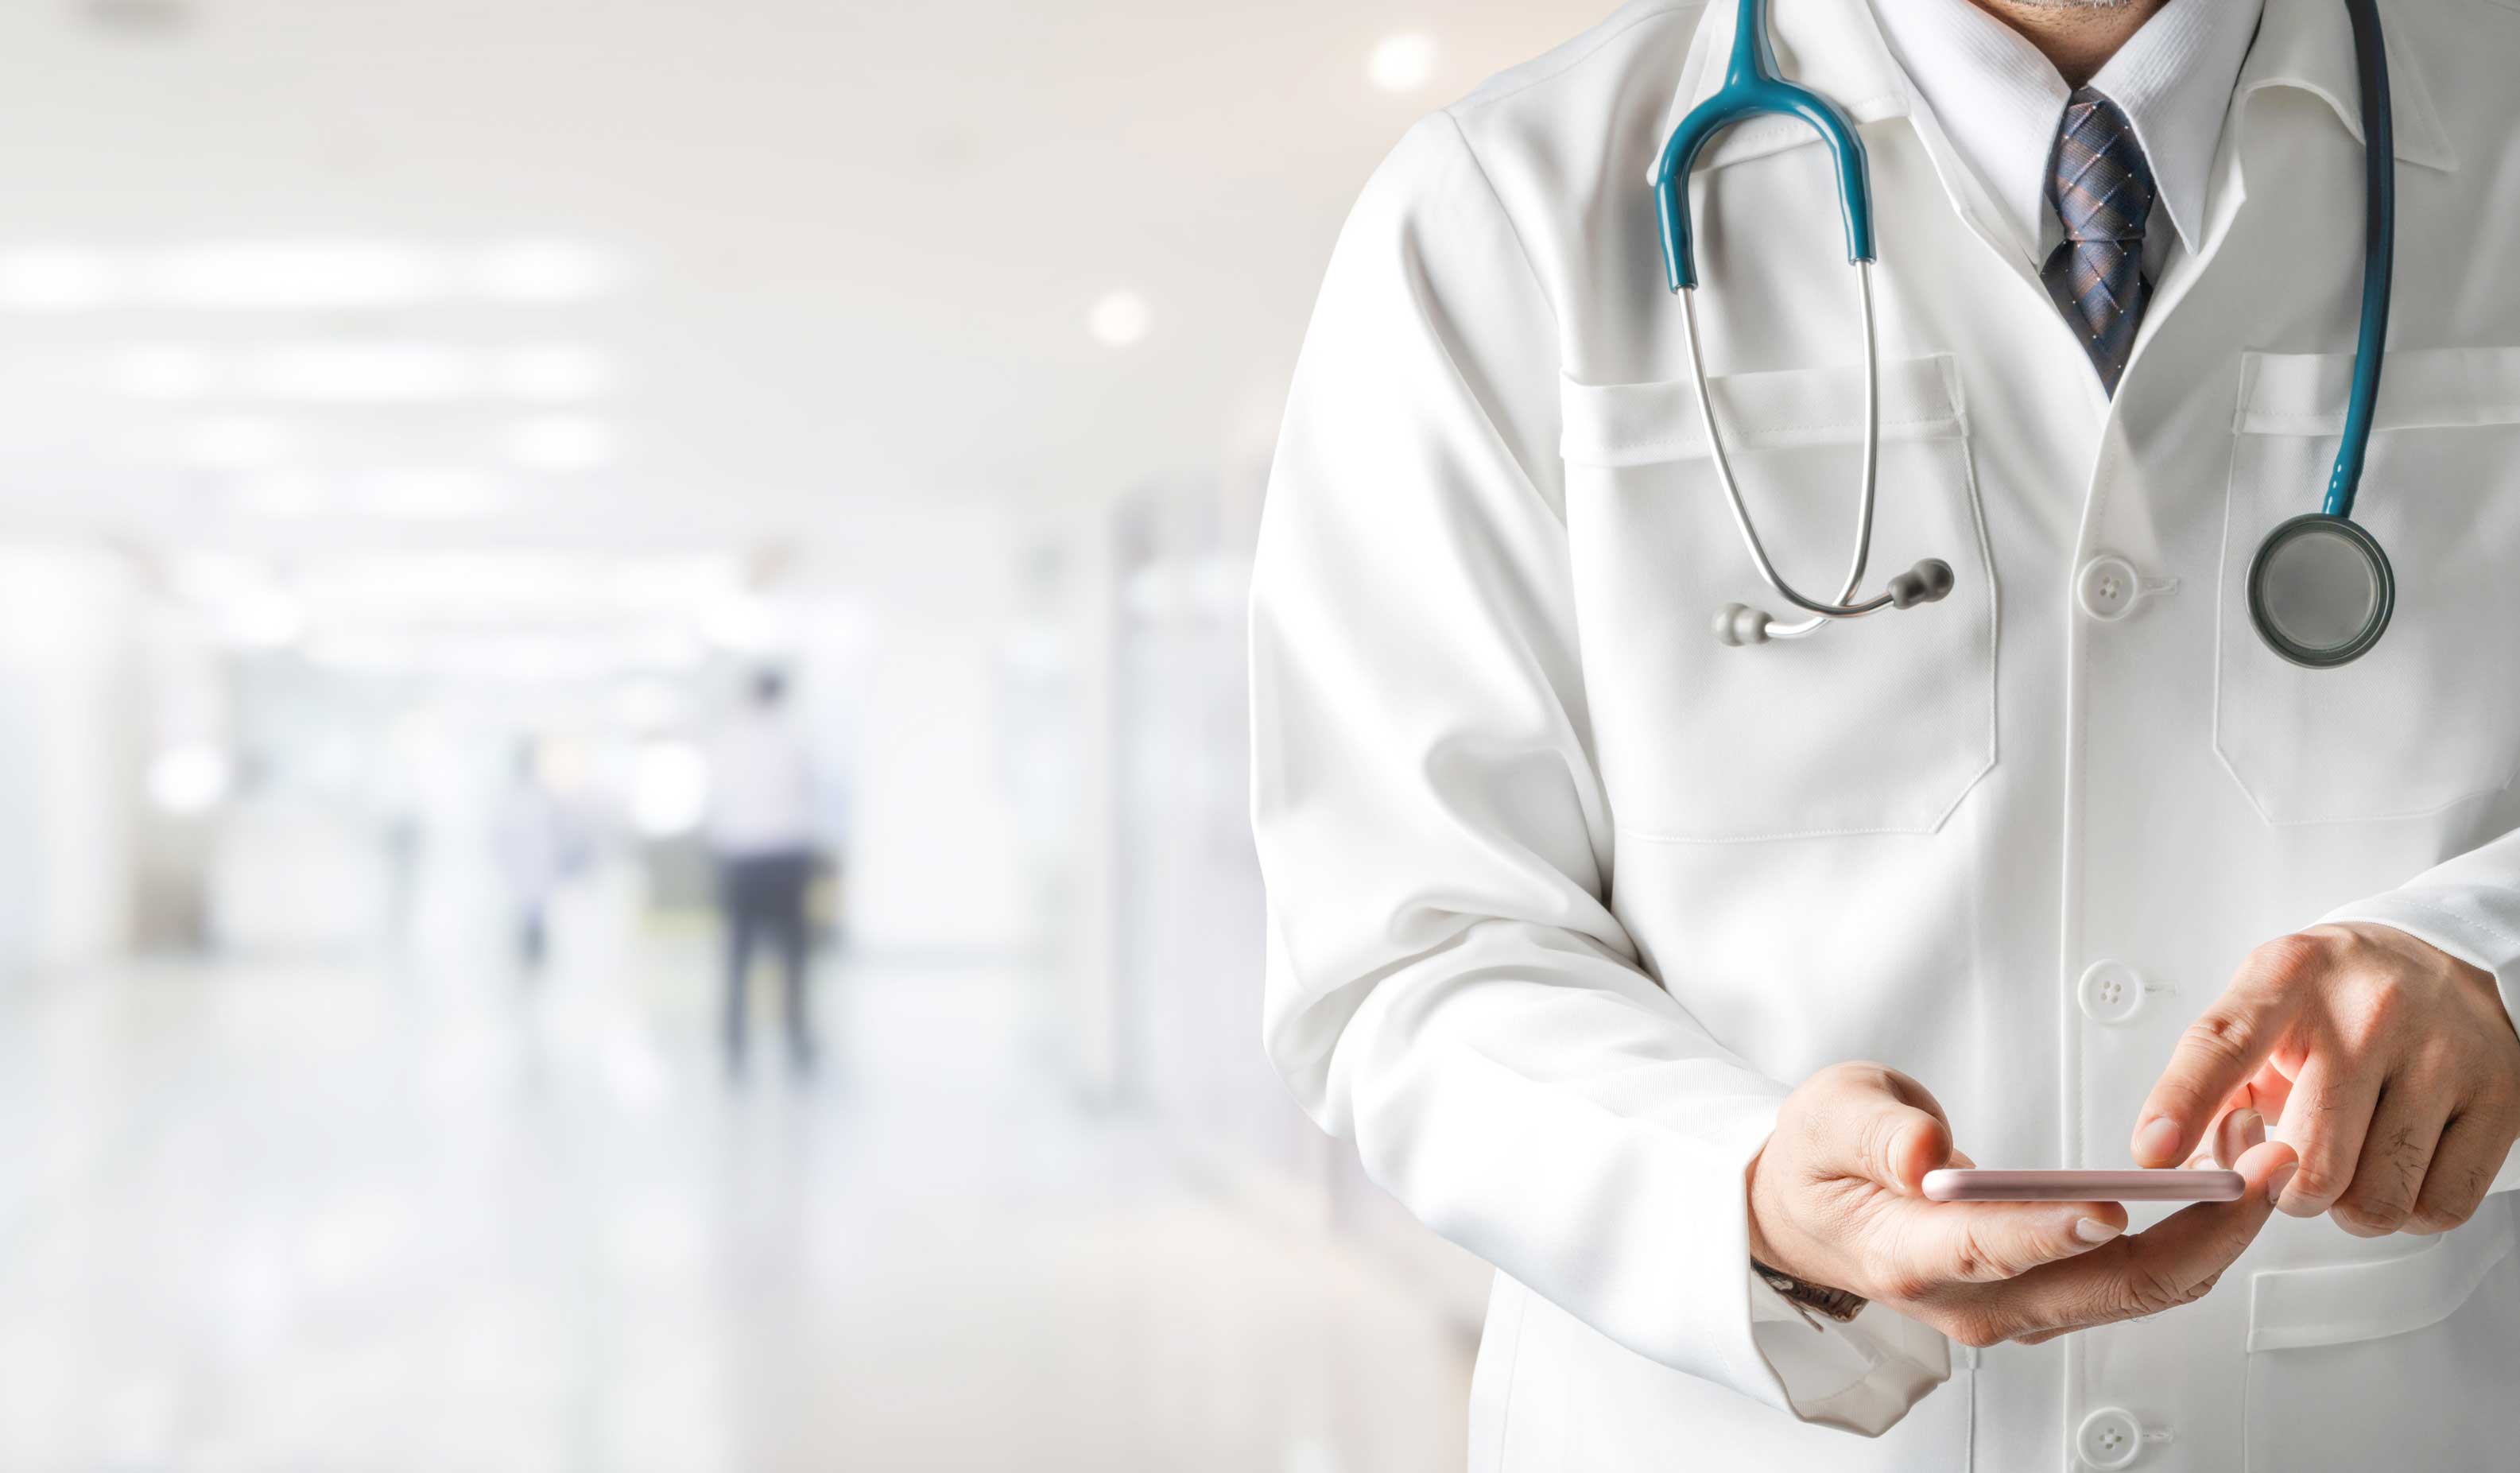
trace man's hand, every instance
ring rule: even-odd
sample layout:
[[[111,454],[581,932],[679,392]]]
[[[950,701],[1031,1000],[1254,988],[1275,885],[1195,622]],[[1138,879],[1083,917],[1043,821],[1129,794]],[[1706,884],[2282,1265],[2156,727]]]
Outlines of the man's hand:
[[[2190,1026],[2138,1116],[2133,1153],[2141,1166],[2172,1166],[2185,1159],[2220,1117],[2216,1154],[2226,1155],[2274,1122],[2273,1136],[2296,1150],[2301,1166],[2278,1205],[2299,1218],[2331,1212],[2338,1225],[2357,1235],[2442,1231],[2464,1223],[2482,1201],[2520,1130],[2520,1040],[2489,975],[2388,926],[2349,924],[2318,927],[2266,944],[2251,955],[2223,996]]]
[[[1932,1203],[1922,1197],[1922,1178],[1932,1169],[1972,1164],[1953,1149],[1948,1124],[1934,1098],[1912,1080],[1877,1064],[1845,1064],[1817,1073],[1786,1099],[1772,1137],[1749,1170],[1750,1238],[1753,1258],[1812,1283],[1849,1290],[1893,1308],[1969,1346],[2043,1341],[2069,1331],[2153,1314],[2201,1298],[2261,1229],[2295,1164],[2292,1149],[2278,1143],[2256,1144],[2237,1163],[2249,1186],[2239,1202],[2191,1205],[2138,1235],[2126,1236],[2127,1213],[2118,1203]]]

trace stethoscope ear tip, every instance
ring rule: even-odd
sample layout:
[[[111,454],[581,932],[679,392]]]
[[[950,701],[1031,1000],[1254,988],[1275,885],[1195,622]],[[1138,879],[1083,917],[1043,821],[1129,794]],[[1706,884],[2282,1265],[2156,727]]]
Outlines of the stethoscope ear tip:
[[[1921,603],[1938,602],[1949,595],[1956,587],[1956,576],[1948,562],[1938,558],[1921,559],[1911,569],[1890,579],[1886,589],[1893,606],[1904,609]]]
[[[1713,623],[1715,636],[1719,643],[1731,648],[1769,643],[1772,618],[1768,613],[1737,603],[1725,605],[1716,612]]]

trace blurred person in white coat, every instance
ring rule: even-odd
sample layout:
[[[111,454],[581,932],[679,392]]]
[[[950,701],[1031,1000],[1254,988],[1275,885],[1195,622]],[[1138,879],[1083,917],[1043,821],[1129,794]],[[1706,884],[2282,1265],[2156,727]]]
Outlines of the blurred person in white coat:
[[[495,804],[492,825],[493,844],[514,915],[514,945],[519,965],[528,976],[542,972],[550,954],[551,909],[564,882],[583,865],[583,841],[566,809],[545,781],[540,743],[530,738],[517,743],[508,776]],[[397,866],[403,861],[399,841],[392,854]]]
[[[710,750],[707,834],[718,864],[727,944],[723,1035],[729,1069],[742,1070],[747,1054],[750,964],[756,949],[767,943],[781,966],[786,1037],[791,1062],[800,1072],[810,1068],[817,1057],[809,992],[809,896],[821,856],[816,824],[817,773],[809,742],[788,709],[788,681],[779,671],[761,671],[751,680],[745,702],[717,735]]]
[[[2383,17],[2395,96],[2396,303],[2361,511],[2401,579],[2387,638],[2342,669],[2302,668],[2260,642],[2244,591],[2264,530],[2317,505],[2353,377],[2366,188],[2354,33],[2340,0],[1774,0],[1775,52],[1788,77],[1844,105],[1868,155],[1879,261],[1880,569],[1947,558],[1949,597],[1752,648],[1720,645],[1709,612],[1770,600],[1721,494],[1647,182],[1678,120],[1726,82],[1732,1],[1645,0],[1416,126],[1368,186],[1334,251],[1297,375],[1265,516],[1252,609],[1255,825],[1271,897],[1265,1045],[1306,1109],[1421,1220],[1499,1268],[1472,1392],[1473,1466],[1516,1470],[2498,1469],[2520,1466],[2520,1273],[2510,1150],[2520,1114],[2520,10],[2498,3],[2391,4]],[[1810,582],[1843,567],[1865,413],[1863,347],[1830,151],[1790,117],[1719,138],[1688,181],[1707,284],[1695,311],[1717,419],[1778,561]],[[2136,1214],[2115,1203],[1932,1205],[1919,1196],[1927,1169],[2156,1167],[2219,1158],[2245,1177],[2243,1200]],[[2076,223],[2067,143],[2098,118],[2133,208],[2104,235]],[[2103,324],[2055,283],[2098,254],[2126,285]]]

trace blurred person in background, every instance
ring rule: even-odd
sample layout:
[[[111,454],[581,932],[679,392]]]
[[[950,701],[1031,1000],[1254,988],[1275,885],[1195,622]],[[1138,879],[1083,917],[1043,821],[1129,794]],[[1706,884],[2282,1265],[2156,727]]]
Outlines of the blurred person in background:
[[[707,834],[718,863],[728,940],[724,1023],[728,1067],[740,1073],[746,1055],[749,965],[755,947],[766,939],[778,953],[783,969],[786,1028],[791,1062],[800,1073],[811,1069],[816,1054],[807,996],[808,900],[819,857],[815,836],[816,779],[808,743],[787,708],[788,683],[784,673],[769,669],[754,676],[744,704],[718,735],[711,753]]]
[[[549,909],[560,886],[578,866],[578,845],[567,814],[543,780],[538,743],[529,738],[518,744],[508,781],[500,794],[494,816],[493,842],[514,910],[514,936],[518,961],[528,975],[540,973],[549,956]]]

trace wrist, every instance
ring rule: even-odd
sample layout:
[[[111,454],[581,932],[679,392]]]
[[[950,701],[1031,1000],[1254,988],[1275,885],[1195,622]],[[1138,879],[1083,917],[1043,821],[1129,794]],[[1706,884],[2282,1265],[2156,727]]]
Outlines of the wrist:
[[[1809,1234],[1796,1231],[1782,1192],[1792,1173],[1789,1163],[1769,1162],[1766,1180],[1759,1175],[1767,1151],[1753,1158],[1747,1176],[1745,1195],[1747,1245],[1754,1268],[1789,1298],[1798,1297],[1773,1282],[1778,1276],[1810,1286],[1816,1294],[1847,1293],[1831,1284],[1832,1275],[1820,1261],[1827,1255],[1816,1255]]]
[[[1765,1228],[1762,1217],[1774,1214],[1774,1205],[1765,1200],[1760,1172],[1767,1155],[1767,1146],[1763,1147],[1752,1159],[1746,1171],[1744,1199],[1749,1256],[1757,1263],[1792,1272],[1789,1267],[1780,1262],[1781,1254]]]

